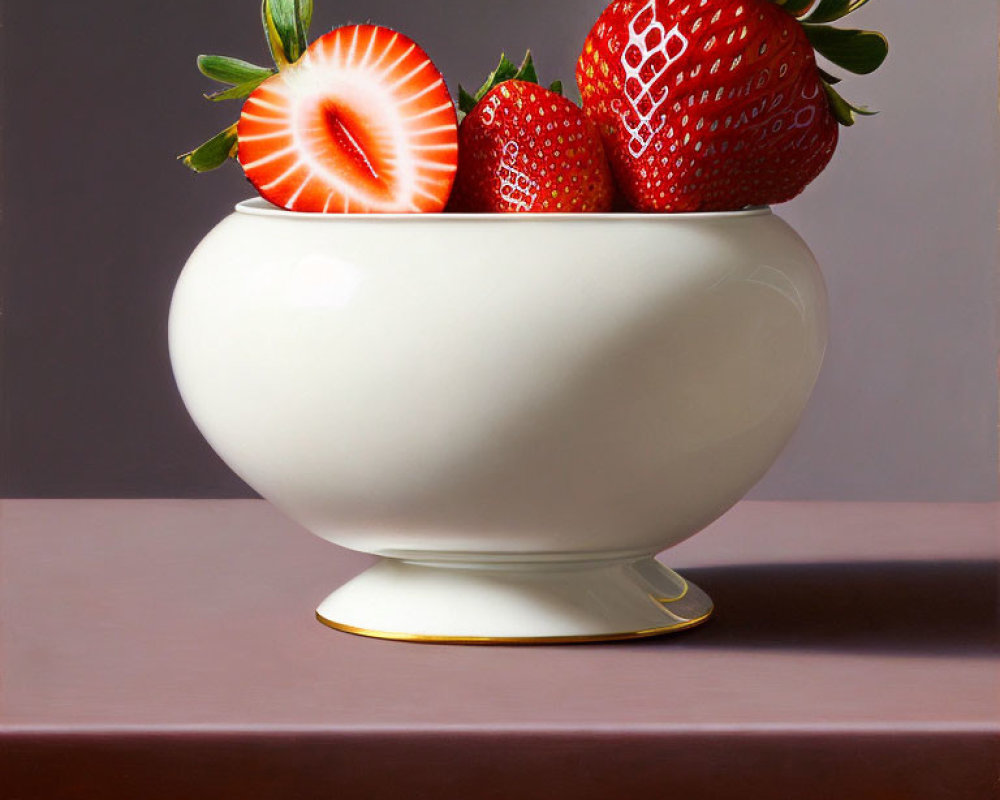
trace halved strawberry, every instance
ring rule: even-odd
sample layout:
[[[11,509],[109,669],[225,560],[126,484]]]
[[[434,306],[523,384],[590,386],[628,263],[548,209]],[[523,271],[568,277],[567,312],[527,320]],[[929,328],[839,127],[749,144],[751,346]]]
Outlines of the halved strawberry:
[[[457,122],[454,107],[443,79],[424,51],[408,37],[373,24],[340,27],[316,40],[299,60],[261,83],[247,98],[237,127],[238,159],[247,177],[265,199],[288,210],[323,212],[417,212],[442,210],[447,202],[457,165]]]

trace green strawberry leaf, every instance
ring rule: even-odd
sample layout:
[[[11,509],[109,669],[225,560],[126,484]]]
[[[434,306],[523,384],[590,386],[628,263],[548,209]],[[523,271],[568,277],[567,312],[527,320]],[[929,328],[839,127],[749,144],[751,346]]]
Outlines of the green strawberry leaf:
[[[311,24],[313,13],[313,0],[300,0],[298,5],[300,25],[302,30],[304,41],[308,44],[308,35]]]
[[[822,23],[834,21],[848,15],[851,11],[851,6],[852,0],[819,0],[819,2],[805,20],[810,23]]]
[[[867,74],[876,70],[884,61],[888,54],[888,43],[884,35],[875,31],[840,29],[828,26],[803,23],[807,37],[815,50],[836,65],[856,74]]]
[[[265,80],[271,75],[269,74],[264,76],[239,84],[228,89],[204,95],[205,98],[212,101],[220,101],[232,99],[240,99],[248,96]]]
[[[256,79],[263,80],[273,74],[273,69],[261,67],[239,59],[225,56],[211,55],[199,55],[197,59],[197,67],[202,74],[211,79],[226,84],[241,84]]]
[[[276,67],[280,70],[284,69],[290,63],[281,38],[271,16],[269,8],[269,4],[268,0],[263,0],[262,7],[262,21],[269,50]]]
[[[470,113],[477,103],[496,86],[508,80],[517,80],[537,84],[539,81],[530,50],[528,50],[520,66],[516,66],[508,59],[506,55],[502,54],[498,65],[474,94],[471,94],[459,85],[458,105],[460,116]],[[547,88],[555,93],[562,95],[563,89],[561,81],[555,81]]]
[[[269,0],[271,14],[290,61],[294,63],[303,55],[308,46],[307,31],[303,24],[304,20],[302,5],[302,0]]]
[[[237,127],[235,123],[195,149],[178,157],[191,170],[199,173],[209,171],[217,168],[236,155],[238,143],[237,136]]]
[[[304,11],[302,7],[302,0],[262,0],[262,20],[271,54],[279,70],[298,60],[307,48],[306,31],[304,24]],[[311,19],[311,9],[306,9]]]
[[[474,99],[478,102],[493,88],[500,83],[514,78],[518,72],[518,67],[513,64],[503,53],[497,68],[488,76],[486,80],[474,95]]]
[[[517,80],[536,84],[539,82],[530,51],[528,50],[516,74],[514,75],[513,80]]]
[[[800,16],[805,13],[815,0],[773,0],[786,11],[794,16]]]
[[[470,113],[475,106],[477,102],[476,98],[467,91],[459,84],[459,94],[458,105],[460,113],[465,114]]]
[[[828,84],[832,86],[837,84],[841,82],[841,78],[835,76],[826,71],[821,68],[817,67],[817,70],[822,80]]]
[[[851,126],[855,124],[855,114],[866,116],[872,116],[879,113],[864,106],[855,106],[847,101],[829,84],[823,80],[822,84],[828,98],[831,111],[839,123],[845,126]]]

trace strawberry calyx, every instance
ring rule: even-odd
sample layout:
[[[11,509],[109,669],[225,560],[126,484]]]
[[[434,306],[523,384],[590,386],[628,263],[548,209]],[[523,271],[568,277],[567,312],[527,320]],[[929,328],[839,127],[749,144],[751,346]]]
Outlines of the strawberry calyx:
[[[185,165],[195,172],[205,172],[216,168],[231,158],[235,158],[238,146],[237,135],[237,123],[234,123],[194,150],[179,157]]]
[[[262,22],[272,58],[279,70],[296,62],[304,53],[308,46],[308,34],[313,12],[313,0],[262,0]]]
[[[501,54],[498,66],[489,74],[484,82],[475,93],[471,94],[459,84],[458,90],[458,107],[460,120],[474,109],[477,103],[498,85],[506,81],[513,80],[536,84],[540,84],[533,61],[530,49],[526,53],[521,65],[517,66],[507,58],[506,54]],[[548,89],[561,96],[563,92],[562,82],[557,80],[548,85]]]
[[[261,8],[262,23],[269,50],[276,67],[262,67],[237,58],[215,55],[200,55],[197,59],[197,67],[204,76],[229,87],[212,93],[206,93],[203,97],[214,102],[233,99],[244,99],[254,92],[264,81],[298,61],[308,48],[308,34],[313,12],[313,0],[263,0]],[[216,169],[237,154],[236,124],[234,123],[196,148],[179,156],[179,160],[194,172],[204,172]]]
[[[878,31],[838,28],[827,24],[841,19],[867,4],[868,0],[771,0],[798,20],[815,52],[833,64],[851,73],[862,75],[872,73],[881,66],[888,54],[889,47],[886,37]],[[851,126],[856,122],[856,115],[870,116],[878,113],[868,108],[852,104],[843,98],[833,87],[841,80],[825,70],[819,69],[822,86],[827,96],[831,112],[840,125]]]

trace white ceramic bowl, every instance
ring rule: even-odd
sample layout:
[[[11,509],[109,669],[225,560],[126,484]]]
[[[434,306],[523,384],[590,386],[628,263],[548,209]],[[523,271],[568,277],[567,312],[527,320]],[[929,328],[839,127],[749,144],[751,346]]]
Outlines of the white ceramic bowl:
[[[177,284],[170,315],[170,352],[179,389],[196,424],[221,457],[254,489],[318,536],[384,560],[332,594],[317,610],[322,621],[353,633],[435,641],[569,641],[647,635],[695,625],[712,611],[708,597],[652,557],[697,532],[734,504],[769,468],[795,428],[819,372],[826,336],[826,297],[820,270],[802,239],[767,208],[720,214],[500,215],[315,215],[287,212],[251,199],[209,233],[190,258]]]

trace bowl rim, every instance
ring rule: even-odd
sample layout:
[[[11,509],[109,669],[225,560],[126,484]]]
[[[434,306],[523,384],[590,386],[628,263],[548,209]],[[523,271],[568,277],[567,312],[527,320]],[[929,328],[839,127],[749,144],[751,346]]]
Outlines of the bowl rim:
[[[458,222],[479,222],[490,221],[507,224],[542,223],[558,221],[610,221],[621,222],[633,221],[705,220],[772,215],[771,206],[756,206],[734,211],[659,213],[632,212],[590,213],[461,213],[449,212],[427,213],[323,213],[290,211],[274,205],[259,196],[240,201],[234,206],[235,213],[278,219],[308,220],[312,222],[397,220],[435,222],[451,221]]]

